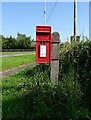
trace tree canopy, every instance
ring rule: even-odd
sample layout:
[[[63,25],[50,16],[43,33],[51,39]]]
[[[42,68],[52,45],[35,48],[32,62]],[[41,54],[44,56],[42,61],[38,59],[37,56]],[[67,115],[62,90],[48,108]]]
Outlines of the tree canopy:
[[[30,49],[32,46],[32,48],[36,46],[31,42],[35,40],[30,37],[32,36],[26,36],[25,34],[17,33],[17,37],[15,38],[11,36],[9,37],[5,37],[2,35],[0,35],[0,42],[2,46],[2,49]]]

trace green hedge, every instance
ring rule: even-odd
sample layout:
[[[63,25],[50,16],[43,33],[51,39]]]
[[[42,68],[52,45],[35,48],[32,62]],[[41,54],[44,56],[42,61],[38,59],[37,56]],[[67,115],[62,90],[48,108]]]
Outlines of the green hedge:
[[[65,44],[63,48],[61,48],[60,57],[61,57],[60,64],[60,80],[65,78],[63,77],[66,76],[70,73],[72,73],[74,77],[74,79],[77,79],[81,87],[81,89],[84,94],[83,102],[84,101],[85,103],[86,101],[88,105],[90,110],[91,110],[91,41],[80,41],[82,42],[78,42],[74,44]]]

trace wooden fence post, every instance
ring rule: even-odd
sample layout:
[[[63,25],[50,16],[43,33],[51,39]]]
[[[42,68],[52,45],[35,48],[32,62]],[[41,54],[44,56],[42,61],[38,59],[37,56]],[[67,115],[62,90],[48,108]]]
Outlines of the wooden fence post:
[[[51,80],[54,85],[58,85],[58,81],[59,71],[59,59],[60,55],[59,57],[60,53],[60,36],[58,32],[54,32],[52,35],[52,54],[51,58],[52,56],[51,65]]]

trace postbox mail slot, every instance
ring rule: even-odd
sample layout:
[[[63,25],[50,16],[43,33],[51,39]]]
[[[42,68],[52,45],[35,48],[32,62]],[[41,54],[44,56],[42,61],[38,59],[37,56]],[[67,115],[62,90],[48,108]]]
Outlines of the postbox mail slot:
[[[46,36],[38,35],[36,38],[37,41],[43,40],[44,41],[50,41],[50,36],[48,35]]]

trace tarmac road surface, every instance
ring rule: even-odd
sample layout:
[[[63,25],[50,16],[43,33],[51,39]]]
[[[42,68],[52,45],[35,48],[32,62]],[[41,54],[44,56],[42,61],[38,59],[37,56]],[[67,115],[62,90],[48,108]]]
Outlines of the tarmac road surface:
[[[35,67],[37,64],[35,62],[25,65],[19,66],[19,67],[8,70],[1,72],[0,73],[0,78],[9,76],[17,73],[21,71],[30,67]]]
[[[4,54],[0,55],[0,58],[10,57],[19,56],[27,55],[31,54],[35,54],[35,52],[25,52],[21,53],[17,53],[13,54],[14,53],[8,54],[2,55]]]

